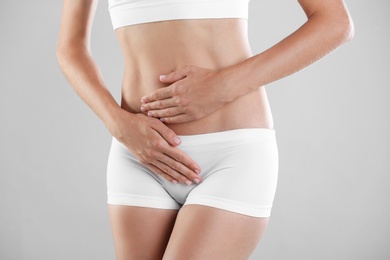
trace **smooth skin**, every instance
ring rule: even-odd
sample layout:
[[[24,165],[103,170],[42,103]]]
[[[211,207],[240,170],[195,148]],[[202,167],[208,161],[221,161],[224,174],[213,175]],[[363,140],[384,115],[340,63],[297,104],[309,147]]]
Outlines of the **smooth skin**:
[[[180,259],[240,260],[248,259],[250,255],[256,247],[268,223],[268,218],[256,218],[208,207],[197,205],[186,205],[178,212],[174,210],[164,210],[136,207],[130,207],[110,205],[109,210],[113,233],[117,259],[123,260],[128,259],[165,259],[169,260]]]
[[[207,70],[191,65],[172,72],[167,75],[160,75],[160,82],[169,83],[169,87],[158,89],[141,98],[141,110],[150,116],[158,118],[167,123],[181,123],[198,119],[206,116],[241,96],[258,89],[259,87],[287,76],[304,68],[318,60],[342,44],[349,41],[353,38],[354,30],[353,23],[344,3],[342,0],[320,0],[316,1],[306,0],[298,0],[308,19],[306,23],[293,33],[271,48],[262,53],[249,58],[240,63],[218,70]]]
[[[99,69],[90,52],[90,33],[97,0],[64,0],[62,21],[57,49],[57,56],[61,68],[77,93],[101,119],[113,136],[125,145],[143,164],[173,183],[180,182],[184,183],[201,181],[199,165],[180,149],[180,140],[178,135],[214,132],[240,128],[273,128],[273,122],[264,85],[289,75],[309,65],[352,38],[353,26],[350,17],[342,0],[298,0],[309,19],[295,32],[263,53],[253,56],[249,46],[246,21],[242,19],[213,19],[166,21],[129,26],[118,28],[115,32],[123,51],[125,62],[125,71],[122,86],[122,103],[118,105],[108,90]],[[126,206],[108,205],[117,259],[213,259],[247,259],[254,250],[267,226],[268,218],[256,218],[200,205],[187,205],[178,211]]]

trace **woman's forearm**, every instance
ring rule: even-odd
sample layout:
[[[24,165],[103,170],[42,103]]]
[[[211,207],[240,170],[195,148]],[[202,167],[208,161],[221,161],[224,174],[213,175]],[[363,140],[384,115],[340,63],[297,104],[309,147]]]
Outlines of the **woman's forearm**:
[[[111,132],[116,116],[121,108],[115,100],[105,85],[99,69],[88,50],[89,49],[69,46],[60,47],[57,48],[58,62],[63,72],[74,89],[81,98],[99,117]]]
[[[342,44],[352,39],[353,35],[353,24],[346,10],[334,10],[330,9],[322,12],[316,12],[310,13],[311,10],[305,10],[309,20],[301,27],[289,36],[274,46],[262,53],[256,55],[240,63],[226,68],[220,72],[222,78],[225,83],[225,87],[231,91],[229,95],[230,101],[240,96],[255,90],[260,87],[287,76],[304,68],[318,60]]]
[[[63,72],[74,89],[77,93],[85,102],[101,119],[111,132],[110,128],[116,113],[120,107],[116,102],[106,87],[98,67],[90,52],[90,37],[93,19],[97,5],[97,0],[86,0],[80,1],[64,0],[63,3],[62,17],[58,41],[56,50],[58,62]]]

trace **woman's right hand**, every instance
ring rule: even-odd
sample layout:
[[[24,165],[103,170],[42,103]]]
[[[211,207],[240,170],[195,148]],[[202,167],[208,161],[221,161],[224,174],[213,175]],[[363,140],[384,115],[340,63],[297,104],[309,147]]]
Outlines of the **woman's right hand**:
[[[175,184],[179,182],[190,186],[193,182],[198,183],[201,181],[200,172],[200,168],[197,163],[193,160],[185,153],[177,147],[182,142],[174,132],[158,119],[147,116],[143,114],[133,114],[125,110],[121,109],[119,113],[114,127],[109,127],[112,134],[117,140],[124,144],[135,157],[144,165],[157,174],[163,177],[167,180]]]

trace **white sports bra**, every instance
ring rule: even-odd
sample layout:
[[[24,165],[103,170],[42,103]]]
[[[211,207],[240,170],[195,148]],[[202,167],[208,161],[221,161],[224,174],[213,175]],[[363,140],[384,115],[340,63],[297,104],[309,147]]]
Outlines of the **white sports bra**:
[[[137,24],[169,20],[188,19],[226,18],[248,18],[248,7],[250,0],[108,0],[111,19],[114,29],[125,26]]]

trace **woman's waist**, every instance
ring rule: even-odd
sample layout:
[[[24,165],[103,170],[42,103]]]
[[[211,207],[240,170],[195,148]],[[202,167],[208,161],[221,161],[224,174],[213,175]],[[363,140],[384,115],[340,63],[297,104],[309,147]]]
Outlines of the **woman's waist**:
[[[262,87],[258,90],[247,94],[227,104],[221,108],[207,116],[198,120],[175,124],[168,124],[166,125],[179,135],[189,135],[209,133],[246,128],[263,128],[274,129],[273,120],[266,93],[264,87]],[[139,95],[137,96],[130,96],[128,97],[122,96],[122,108],[133,113],[142,113],[140,110],[140,98],[143,97]]]

